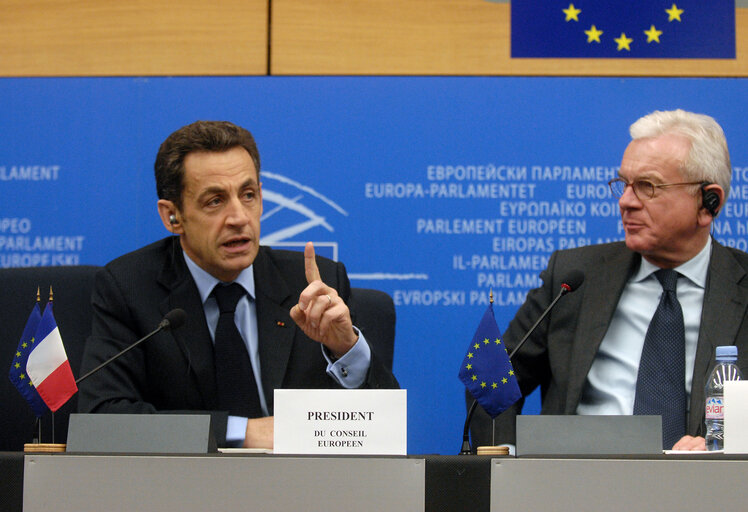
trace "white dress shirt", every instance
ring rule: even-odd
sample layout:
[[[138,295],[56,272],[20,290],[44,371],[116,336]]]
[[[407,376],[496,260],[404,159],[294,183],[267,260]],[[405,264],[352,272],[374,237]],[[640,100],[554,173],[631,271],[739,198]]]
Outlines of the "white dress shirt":
[[[255,285],[252,265],[242,271],[234,282],[239,283],[248,293],[238,301],[235,313],[235,322],[247,347],[264,415],[269,415],[261,380],[261,367],[259,357],[257,319],[255,301]],[[321,343],[320,346],[323,354],[328,363],[326,372],[344,388],[352,389],[360,387],[364,382],[370,365],[371,357],[370,347],[358,328],[359,337],[353,348],[340,359],[333,361]],[[210,295],[214,288],[220,281],[200,267],[183,251],[186,264],[196,284],[204,310],[211,337],[214,341],[218,321],[220,314],[215,298]],[[243,441],[246,432],[247,418],[229,416],[227,431],[227,441]]]
[[[658,305],[663,289],[653,273],[660,269],[642,258],[640,267],[626,284],[608,329],[602,341],[587,377],[580,402],[576,414],[599,415],[632,415],[633,411],[639,365],[647,329]],[[675,269],[679,274],[677,282],[677,296],[683,312],[685,329],[685,372],[684,379],[687,395],[687,403],[690,403],[692,380],[704,294],[712,243],[710,237],[704,248],[693,258]]]

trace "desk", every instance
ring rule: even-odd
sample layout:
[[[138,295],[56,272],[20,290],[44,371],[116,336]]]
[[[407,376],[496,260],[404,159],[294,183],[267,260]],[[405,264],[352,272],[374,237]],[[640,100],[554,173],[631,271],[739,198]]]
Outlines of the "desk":
[[[748,499],[748,456],[692,455],[635,457],[496,458],[473,456],[356,457],[304,457],[237,455],[169,456],[28,455],[0,452],[0,497],[5,511],[22,511],[22,490],[25,486],[29,499],[26,512],[35,510],[39,501],[41,470],[57,468],[66,472],[44,477],[64,478],[66,484],[54,484],[62,498],[54,500],[54,510],[65,510],[68,502],[78,500],[87,493],[100,493],[115,483],[126,493],[140,492],[147,474],[155,471],[157,479],[167,474],[174,483],[151,496],[174,500],[169,510],[191,510],[193,502],[180,509],[185,493],[199,503],[208,495],[225,503],[243,496],[256,485],[255,476],[266,479],[272,471],[275,476],[260,493],[277,492],[270,510],[280,510],[293,498],[285,495],[303,488],[307,493],[299,510],[314,510],[316,499],[327,500],[335,492],[349,492],[345,500],[355,499],[355,510],[423,510],[430,512],[453,510],[476,512],[530,510],[667,510],[744,509]],[[365,486],[357,489],[340,489],[340,483],[322,484],[333,480],[330,471],[345,470],[348,463],[352,474],[365,475]],[[221,471],[236,469],[230,493],[220,494],[215,491]],[[120,510],[122,505],[100,497],[78,510]],[[710,490],[703,482],[707,471],[720,482],[719,488]],[[335,500],[332,510],[350,508],[349,503]],[[139,467],[147,468],[116,476],[113,472]],[[75,465],[83,465],[85,474],[68,472]],[[390,478],[406,478],[412,487],[406,487]],[[198,470],[198,486],[188,474]],[[143,499],[149,496],[125,496],[123,500]],[[151,501],[147,510],[158,510]],[[95,466],[103,471],[90,471]]]
[[[70,511],[74,512],[89,510],[128,511],[134,510],[195,512],[209,510],[243,510],[328,512],[332,510],[381,511],[411,511],[424,509],[425,464],[423,459],[404,458],[241,456],[101,455],[26,455],[24,470],[24,512]]]
[[[603,510],[607,512],[620,512],[659,510],[668,511],[745,510],[748,505],[748,459],[742,456],[726,456],[722,454],[701,454],[695,455],[654,456],[646,459],[613,457],[599,458],[567,458],[559,459],[515,458],[493,459],[491,473],[491,512],[529,510],[541,510],[545,512],[577,510]],[[705,482],[707,477],[715,483],[710,485]]]

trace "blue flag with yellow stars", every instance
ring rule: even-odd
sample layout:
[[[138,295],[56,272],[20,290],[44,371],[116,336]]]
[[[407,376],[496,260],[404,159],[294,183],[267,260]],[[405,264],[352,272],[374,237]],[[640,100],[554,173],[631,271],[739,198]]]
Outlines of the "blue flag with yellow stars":
[[[681,58],[736,59],[735,1],[729,0],[511,0],[511,57],[516,58]]]
[[[38,326],[41,320],[41,315],[39,305],[35,304],[30,314],[22,334],[15,354],[12,361],[9,376],[10,380],[30,405],[37,417],[41,417],[49,410],[45,403],[33,385],[26,371],[26,368],[29,355],[34,347],[36,342],[35,335]]]
[[[490,416],[494,418],[521,398],[521,393],[510,361],[494,317],[493,304],[489,305],[473,337],[459,372],[459,377],[472,395]]]

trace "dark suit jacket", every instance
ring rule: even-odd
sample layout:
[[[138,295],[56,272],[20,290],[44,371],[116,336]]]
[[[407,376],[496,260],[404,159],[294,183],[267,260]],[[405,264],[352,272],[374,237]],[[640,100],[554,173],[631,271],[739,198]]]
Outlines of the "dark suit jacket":
[[[93,314],[92,334],[86,343],[81,371],[86,372],[153,330],[167,312],[175,308],[183,308],[187,315],[185,325],[173,331],[160,333],[80,384],[79,409],[84,412],[121,413],[152,413],[158,411],[217,411],[217,395],[213,347],[197,288],[187,268],[177,237],[169,237],[112,261],[98,273],[92,298]],[[336,388],[341,387],[325,373],[326,363],[318,343],[306,337],[291,319],[289,312],[306,285],[303,254],[261,247],[253,265],[256,293],[261,377],[270,415],[273,410],[273,391],[277,388]],[[336,289],[345,302],[349,302],[350,286],[343,264],[317,257],[322,280]],[[394,375],[372,353],[371,366],[364,386],[372,388],[398,388]],[[217,412],[214,416],[216,434],[225,433],[226,412]]]
[[[555,252],[551,257],[547,269],[542,272],[543,285],[529,293],[504,335],[505,342],[510,351],[525,334],[561,289],[562,281],[570,270],[577,269],[584,271],[585,280],[578,290],[563,297],[513,358],[513,363],[523,395],[527,395],[540,385],[542,403],[541,414],[575,414],[590,368],[616,308],[626,282],[640,264],[641,256],[627,249],[623,241]],[[707,279],[694,368],[687,432],[691,435],[703,435],[705,403],[704,386],[714,360],[715,346],[735,344],[739,347],[739,365],[744,374],[748,367],[748,253],[720,246],[714,239]],[[496,418],[496,439],[498,443],[515,443],[515,418],[522,406],[521,402]],[[478,406],[472,424],[474,446],[491,444],[491,418]]]

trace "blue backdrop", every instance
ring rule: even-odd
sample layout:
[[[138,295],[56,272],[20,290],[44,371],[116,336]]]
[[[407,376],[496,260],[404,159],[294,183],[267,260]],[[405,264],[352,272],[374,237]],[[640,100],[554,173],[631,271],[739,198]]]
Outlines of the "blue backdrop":
[[[459,450],[464,416],[463,388],[457,377],[458,368],[493,288],[499,327],[503,331],[554,249],[622,238],[617,207],[605,184],[616,174],[631,122],[652,110],[679,108],[712,114],[725,128],[734,166],[733,194],[715,228],[715,236],[726,244],[747,248],[744,184],[748,176],[748,135],[745,129],[746,81],[742,79],[646,79],[401,77],[232,77],[224,78],[89,78],[0,80],[0,266],[99,264],[167,235],[158,218],[152,165],[159,144],[172,130],[198,119],[227,119],[249,128],[257,139],[262,160],[264,205],[263,242],[297,249],[307,240],[315,241],[321,254],[346,262],[354,286],[379,288],[393,295],[398,313],[395,374],[408,393],[409,452],[453,454]]]

